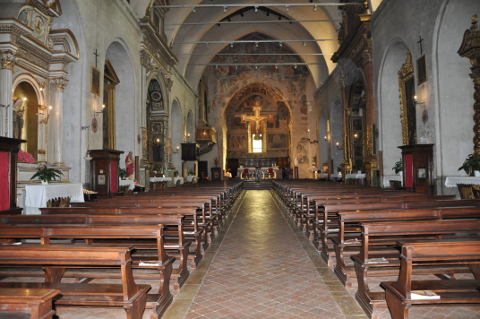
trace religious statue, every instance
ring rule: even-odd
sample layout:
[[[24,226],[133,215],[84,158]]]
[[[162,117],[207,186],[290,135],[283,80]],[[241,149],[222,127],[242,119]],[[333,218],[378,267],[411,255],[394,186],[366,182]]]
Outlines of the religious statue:
[[[255,174],[255,178],[256,182],[259,182],[261,178],[262,174],[262,172],[260,168],[261,167],[256,167]]]
[[[13,137],[17,139],[21,139],[22,137],[22,133],[24,122],[24,113],[25,109],[23,106],[24,101],[20,98],[18,98],[14,97],[13,110]]]
[[[132,151],[130,151],[126,157],[125,159],[126,177],[128,179],[133,179],[134,169],[134,160]]]

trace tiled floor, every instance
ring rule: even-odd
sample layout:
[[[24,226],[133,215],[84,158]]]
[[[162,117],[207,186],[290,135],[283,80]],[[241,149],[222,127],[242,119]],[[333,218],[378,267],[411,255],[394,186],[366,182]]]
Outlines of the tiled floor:
[[[193,270],[187,282],[175,296],[174,301],[163,318],[168,319],[226,318],[224,319],[273,318],[368,319],[353,298],[356,289],[356,282],[348,290],[341,285],[332,271],[324,262],[313,246],[299,229],[293,224],[283,208],[274,198],[274,193],[266,190],[245,191],[236,205],[227,222],[209,247],[197,269]],[[480,306],[452,307],[414,307],[410,312],[410,319],[480,319]],[[59,319],[110,319],[125,318],[125,313],[123,309],[69,307],[58,307],[57,312]],[[159,284],[153,280],[137,280],[138,283],[148,283],[156,290]],[[386,310],[380,313],[379,319],[390,319],[390,313]],[[378,283],[390,278],[375,278],[371,283]],[[146,309],[143,319],[149,318],[150,311]]]

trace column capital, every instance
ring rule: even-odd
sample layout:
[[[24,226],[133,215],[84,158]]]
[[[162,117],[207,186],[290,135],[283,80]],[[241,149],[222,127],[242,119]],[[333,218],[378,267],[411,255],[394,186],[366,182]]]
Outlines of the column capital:
[[[11,50],[7,50],[3,51],[0,51],[0,55],[1,67],[3,69],[8,69],[13,71],[13,67],[16,61],[17,57],[15,52]]]
[[[64,91],[65,87],[68,85],[69,81],[64,77],[58,77],[60,78],[55,78],[51,80],[55,86],[55,89],[58,91]]]

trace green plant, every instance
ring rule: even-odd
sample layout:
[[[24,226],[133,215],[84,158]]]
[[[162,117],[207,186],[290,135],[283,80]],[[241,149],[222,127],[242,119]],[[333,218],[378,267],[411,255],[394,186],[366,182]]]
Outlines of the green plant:
[[[152,168],[152,171],[159,172],[160,172],[161,168],[162,167],[158,164],[154,164]]]
[[[243,166],[246,164],[244,163],[246,162],[242,161],[237,162],[239,163],[239,166]]]
[[[193,171],[195,170],[191,169],[188,171],[188,174],[193,176],[195,172]]]
[[[120,168],[119,173],[119,175],[121,179],[125,179],[127,174],[126,170],[122,168]]]
[[[174,176],[178,176],[179,174],[178,170],[175,170],[174,172]]]
[[[403,164],[402,160],[400,160],[395,163],[393,168],[391,169],[395,171],[395,174],[397,174],[401,171],[403,171]]]
[[[463,170],[468,174],[472,174],[474,170],[480,170],[480,155],[475,153],[471,154],[469,154],[465,160],[462,166],[457,169],[460,170],[458,171]]]
[[[30,178],[33,179],[37,177],[41,180],[50,184],[51,180],[56,180],[56,178],[61,178],[61,174],[62,176],[64,174],[59,170],[53,168],[49,168],[45,165],[44,164],[43,168],[38,168],[37,172]]]

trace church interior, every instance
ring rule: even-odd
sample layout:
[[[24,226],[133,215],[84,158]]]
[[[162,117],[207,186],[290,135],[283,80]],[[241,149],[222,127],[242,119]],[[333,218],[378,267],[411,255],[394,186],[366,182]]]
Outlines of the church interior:
[[[480,3],[476,0],[274,0],[0,0],[0,234],[0,319],[30,309],[11,295],[24,293],[19,271],[12,271],[20,259],[29,271],[43,261],[47,286],[41,285],[43,274],[34,273],[36,299],[41,305],[30,318],[195,318],[480,318],[480,252],[474,243],[479,240],[480,158]],[[66,268],[106,268],[106,254],[123,256],[121,278],[104,273],[97,278],[64,272]],[[89,288],[119,282],[103,300],[95,303],[92,298],[61,293],[74,279]],[[410,290],[436,290],[404,278],[417,276],[446,283],[439,298],[411,301]],[[436,243],[420,253],[431,254],[428,265],[408,273],[411,252],[421,248],[410,243],[419,238]],[[368,227],[390,222],[398,237],[385,237],[370,230],[371,256],[368,260]],[[448,293],[453,278],[470,285]],[[377,245],[394,256],[388,269]],[[111,240],[131,244],[126,251],[114,250]],[[52,237],[60,241],[56,251],[44,249]],[[426,219],[440,223],[434,231],[423,224]],[[82,237],[87,248],[67,246],[64,241],[77,244]],[[233,303],[228,294],[241,295],[243,299]],[[248,274],[249,285],[243,283],[238,273]],[[288,289],[279,300],[272,291]],[[38,249],[50,256],[38,262]],[[154,238],[157,244],[138,244]],[[444,257],[432,256],[442,248]],[[354,216],[345,211],[365,212]]]

